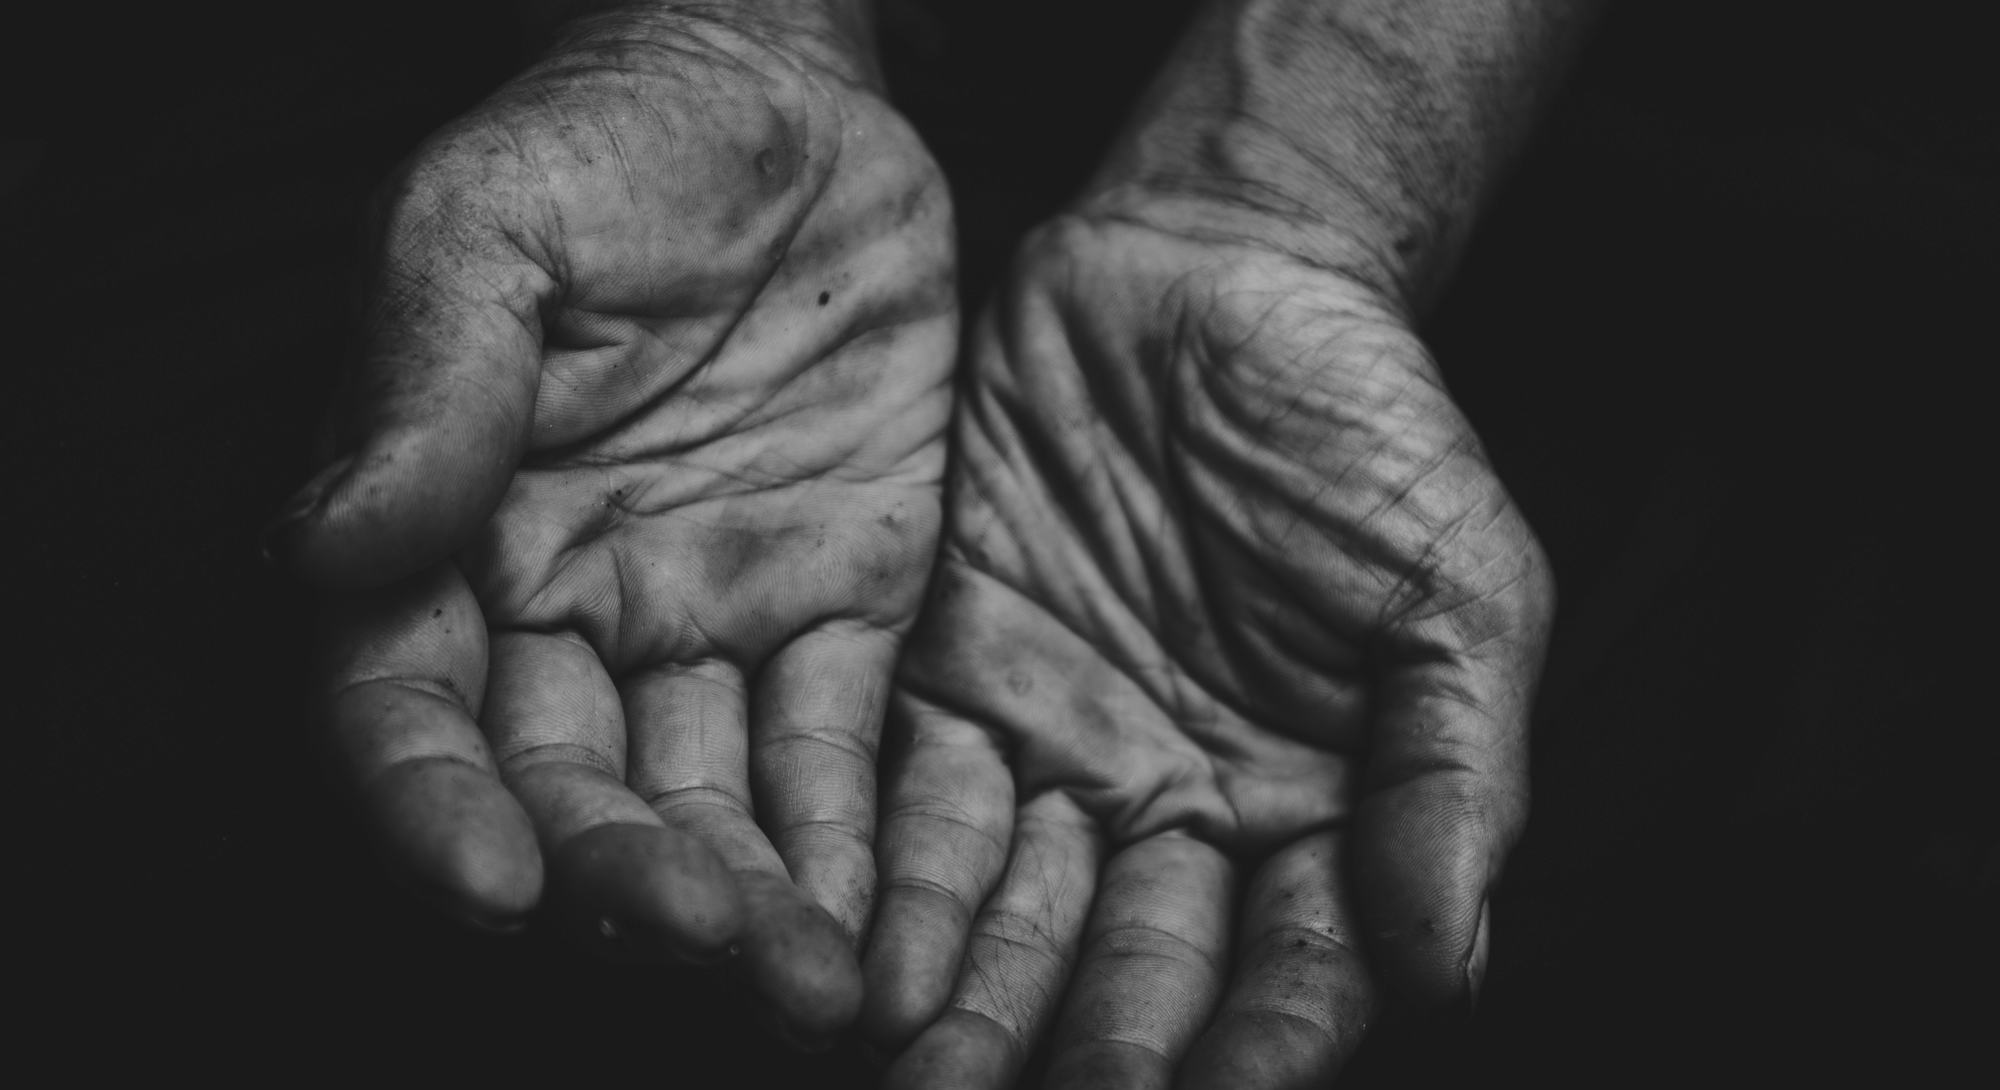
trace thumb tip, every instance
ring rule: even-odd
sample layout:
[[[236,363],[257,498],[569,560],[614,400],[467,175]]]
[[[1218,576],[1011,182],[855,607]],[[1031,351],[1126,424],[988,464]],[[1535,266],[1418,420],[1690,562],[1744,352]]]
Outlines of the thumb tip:
[[[1491,900],[1487,899],[1482,901],[1474,936],[1464,964],[1464,976],[1468,1009],[1476,1011],[1485,982],[1490,954]]]
[[[259,553],[268,565],[283,569],[293,568],[312,525],[323,513],[328,498],[353,470],[355,458],[349,455],[334,460],[316,473],[286,501],[258,532]]]
[[[345,592],[375,590],[443,561],[474,535],[498,504],[509,477],[499,473],[454,472],[452,466],[435,467],[435,460],[385,452],[363,457],[348,456],[323,469],[287,503],[259,534],[260,552],[268,565],[321,590]]]
[[[1396,1008],[1420,1020],[1435,1015],[1471,1015],[1478,1004],[1486,981],[1490,954],[1491,926],[1490,902],[1483,895],[1460,911],[1440,914],[1435,910],[1398,913],[1372,933],[1370,945],[1381,979]]]

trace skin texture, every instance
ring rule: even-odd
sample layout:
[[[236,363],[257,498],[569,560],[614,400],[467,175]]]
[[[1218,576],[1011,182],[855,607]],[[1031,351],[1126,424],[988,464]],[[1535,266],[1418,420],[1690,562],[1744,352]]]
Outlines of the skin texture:
[[[865,1029],[904,1048],[887,1081],[893,1087],[1007,1087],[1045,1044],[1045,1087],[1273,1087],[1318,1084],[1337,1070],[1381,1005],[1372,959],[1441,995],[1464,994],[1482,969],[1485,894],[1526,814],[1526,717],[1553,601],[1547,563],[1397,305],[1354,278],[1262,245],[1191,237],[1154,223],[1129,199],[1118,214],[1068,215],[1029,239],[1003,292],[976,329],[955,419],[943,557],[895,690],[880,853],[884,889],[868,954]],[[1168,222],[1182,222],[1188,197],[1174,194]]]
[[[392,206],[371,333],[333,462],[279,522],[273,549],[309,578],[354,591],[335,606],[325,647],[329,732],[392,859],[436,901],[488,927],[512,927],[539,898],[546,865],[564,926],[613,957],[706,960],[741,946],[740,972],[786,1037],[811,1047],[856,1013],[877,1039],[901,1048],[892,1086],[1001,1086],[1035,1064],[1047,1086],[1309,1086],[1335,1073],[1389,993],[1434,1005],[1475,991],[1488,941],[1485,895],[1526,815],[1525,722],[1553,598],[1545,563],[1410,328],[1411,305],[1439,281],[1553,34],[1532,16],[1565,4],[1217,0],[1148,98],[1079,210],[1032,237],[961,367],[943,558],[893,695],[888,677],[934,556],[952,319],[948,211],[931,163],[873,92],[853,13],[747,4],[624,11],[571,23],[550,57],[421,153]],[[874,741],[885,704],[895,731],[875,854]],[[862,970],[850,950],[868,921],[880,857],[880,906]]]
[[[740,948],[737,970],[785,1036],[812,1046],[852,1019],[859,1005],[858,943],[874,896],[875,744],[897,650],[915,615],[935,551],[956,320],[948,197],[931,159],[878,95],[865,54],[836,22],[742,5],[624,10],[571,22],[546,57],[418,151],[391,194],[362,357],[333,428],[339,457],[304,490],[270,533],[273,555],[334,595],[324,625],[321,710],[339,767],[395,869],[446,910],[494,930],[516,928],[545,897],[578,940],[619,959],[708,961]]]
[[[889,1074],[892,1087],[1047,1086],[1257,1088],[1325,1085],[1382,1011],[1463,1008],[1476,993],[1491,939],[1486,897],[1527,814],[1526,721],[1555,597],[1547,565],[1413,331],[1584,22],[1584,0],[1208,0],[1068,215],[1030,239],[974,337],[957,411],[944,555],[895,697],[880,849],[884,890],[867,956],[864,1028],[903,1051]]]

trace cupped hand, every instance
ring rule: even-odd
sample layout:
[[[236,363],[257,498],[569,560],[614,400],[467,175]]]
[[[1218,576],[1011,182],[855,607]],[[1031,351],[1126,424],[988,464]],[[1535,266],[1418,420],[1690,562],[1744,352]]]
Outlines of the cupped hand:
[[[347,779],[396,868],[451,912],[500,930],[516,927],[548,891],[580,938],[620,957],[707,960],[740,945],[742,972],[791,1036],[817,1040],[854,1017],[861,983],[854,951],[874,894],[875,744],[895,656],[919,604],[934,552],[956,324],[948,195],[931,159],[878,95],[863,51],[836,25],[762,16],[749,4],[626,11],[576,22],[544,59],[424,145],[393,190],[360,361],[334,428],[337,458],[304,490],[270,534],[273,554],[335,595],[325,632],[321,708]]]
[[[866,957],[865,1029],[902,1049],[889,1084],[937,1089],[1011,1086],[1046,1036],[1046,1086],[1250,1088],[1317,1085],[1340,1067],[1387,992],[1438,1003],[1476,988],[1487,946],[1486,893],[1526,815],[1526,717],[1553,599],[1544,558],[1398,308],[1353,278],[1250,242],[1192,238],[1131,215],[1062,218],[1034,236],[976,335],[954,421],[944,551],[892,701],[880,850],[883,889]]]

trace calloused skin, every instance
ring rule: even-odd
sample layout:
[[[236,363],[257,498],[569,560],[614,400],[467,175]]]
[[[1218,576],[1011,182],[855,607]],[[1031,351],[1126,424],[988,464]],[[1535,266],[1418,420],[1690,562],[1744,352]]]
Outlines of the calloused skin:
[[[1205,223],[1202,214],[1149,217],[1141,200],[1064,217],[1033,235],[973,339],[953,426],[954,457],[940,565],[893,694],[879,859],[883,889],[867,954],[863,1028],[900,1051],[887,1084],[936,1089],[1010,1086],[1039,1054],[1044,1086],[1253,1088],[1320,1085],[1337,1071],[1391,991],[1429,1004],[1466,995],[1484,968],[1486,891],[1526,814],[1526,717],[1554,598],[1546,561],[1396,302],[1342,274],[1248,239],[1195,238],[1163,224]]]
[[[1393,298],[1250,238],[1194,237],[1127,210],[1066,217],[1037,236],[974,341],[962,380],[944,561],[892,699],[890,666],[917,616],[936,541],[954,326],[948,210],[936,168],[881,100],[843,32],[716,6],[581,20],[552,54],[420,152],[392,204],[366,352],[328,467],[279,523],[272,547],[295,570],[345,593],[331,606],[323,665],[329,734],[391,861],[445,908],[497,930],[515,927],[547,894],[580,940],[613,957],[705,961],[740,947],[740,970],[789,1038],[820,1044],[864,1003],[853,948],[882,889],[866,959],[866,1029],[898,1049],[892,1086],[1006,1086],[1044,1043],[1049,1085],[1289,1087],[1330,1077],[1391,989],[1434,1003],[1476,985],[1486,940],[1484,895],[1525,813],[1525,714],[1550,611],[1547,568]],[[898,731],[875,840],[874,744],[885,701]]]
[[[545,58],[423,146],[393,191],[360,367],[336,423],[337,459],[293,503],[270,536],[274,556],[335,594],[324,627],[321,706],[341,771],[396,870],[448,911],[498,931],[515,928],[546,899],[583,941],[612,957],[707,962],[740,948],[737,968],[783,1034],[810,1047],[853,1020],[861,998],[856,950],[874,897],[875,747],[896,653],[918,609],[935,550],[957,324],[949,197],[930,156],[881,98],[863,54],[838,27],[722,6],[630,11],[575,21]]]

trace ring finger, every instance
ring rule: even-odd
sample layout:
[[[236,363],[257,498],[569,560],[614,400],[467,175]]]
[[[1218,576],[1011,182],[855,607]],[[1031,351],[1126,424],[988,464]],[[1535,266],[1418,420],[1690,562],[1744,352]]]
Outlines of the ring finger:
[[[622,707],[630,729],[630,782],[650,814],[712,848],[732,874],[744,902],[740,973],[780,1035],[805,1048],[818,1049],[856,1017],[861,1001],[861,974],[848,934],[838,921],[795,884],[784,862],[757,822],[749,777],[750,754],[745,680],[738,667],[716,658],[696,663],[662,666],[625,681]]]
[[[510,632],[492,636],[488,689],[482,720],[504,781],[527,811],[551,866],[551,892],[569,929],[599,952],[614,958],[712,960],[736,937],[743,915],[742,899],[721,860],[692,836],[671,829],[624,784],[625,730],[617,694],[593,650],[579,637],[561,634]]]

